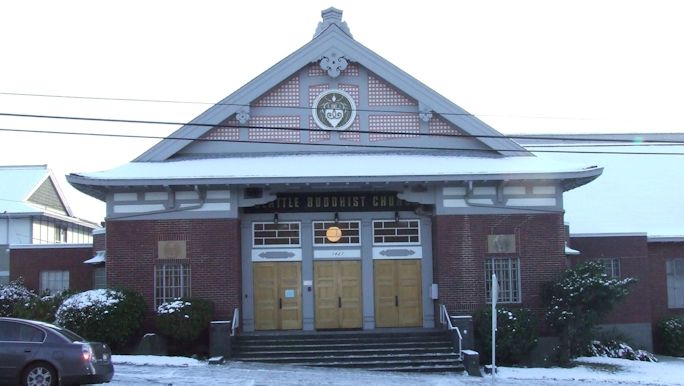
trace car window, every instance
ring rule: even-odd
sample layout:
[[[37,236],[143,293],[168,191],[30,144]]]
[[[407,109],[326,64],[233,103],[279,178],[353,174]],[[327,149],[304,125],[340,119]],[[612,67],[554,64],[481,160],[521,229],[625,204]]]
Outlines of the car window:
[[[14,322],[4,321],[0,321],[0,341],[19,341],[19,324]]]
[[[23,342],[42,342],[45,338],[45,333],[39,329],[35,327],[21,323],[9,321],[2,321],[0,324],[0,340],[4,341]]]
[[[86,342],[86,340],[80,336],[73,332],[69,330],[55,326],[50,326],[51,329],[62,335],[72,342]]]
[[[45,337],[45,333],[39,329],[35,327],[28,325],[20,324],[19,329],[19,340],[23,342],[40,342],[44,341]]]

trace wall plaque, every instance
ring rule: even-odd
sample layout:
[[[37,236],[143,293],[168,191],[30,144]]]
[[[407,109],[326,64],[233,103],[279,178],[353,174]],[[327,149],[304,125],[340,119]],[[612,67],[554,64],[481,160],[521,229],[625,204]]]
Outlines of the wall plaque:
[[[187,259],[186,246],[186,240],[171,240],[169,241],[158,241],[158,259]]]
[[[501,235],[488,235],[488,253],[516,253],[516,243],[515,234],[503,234]]]

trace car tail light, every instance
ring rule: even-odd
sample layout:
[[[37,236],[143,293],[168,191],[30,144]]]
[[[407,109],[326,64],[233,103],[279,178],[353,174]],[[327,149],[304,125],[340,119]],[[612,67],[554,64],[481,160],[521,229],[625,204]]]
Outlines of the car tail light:
[[[85,362],[89,362],[94,361],[94,357],[92,347],[89,345],[85,344],[83,345],[82,346],[82,357]]]

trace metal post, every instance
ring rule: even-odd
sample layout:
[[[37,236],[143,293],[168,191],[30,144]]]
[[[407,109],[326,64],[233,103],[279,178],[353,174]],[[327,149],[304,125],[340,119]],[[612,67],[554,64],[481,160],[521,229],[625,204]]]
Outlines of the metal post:
[[[498,284],[495,273],[492,273],[492,302],[491,300],[492,306],[492,370],[492,385],[496,384],[495,383],[496,363],[496,342],[497,320],[496,304],[498,299]]]

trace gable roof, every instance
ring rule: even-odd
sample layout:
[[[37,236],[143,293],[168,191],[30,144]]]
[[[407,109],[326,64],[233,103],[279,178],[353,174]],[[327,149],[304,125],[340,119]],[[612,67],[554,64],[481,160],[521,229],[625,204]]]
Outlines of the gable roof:
[[[0,166],[0,213],[42,213],[48,211],[53,211],[70,216],[74,216],[60,188],[55,182],[55,178],[50,169],[45,165],[20,165],[18,166]]]
[[[207,110],[135,159],[134,162],[150,162],[167,160],[210,130],[213,125],[219,125],[244,106],[248,106],[254,101],[289,78],[295,73],[309,64],[325,58],[344,58],[349,61],[357,63],[379,76],[406,95],[416,100],[426,110],[443,113],[442,117],[469,136],[482,136],[477,139],[490,149],[496,149],[500,155],[528,156],[532,155],[512,140],[507,138],[474,116],[353,39],[345,22],[341,20],[342,11],[332,8],[322,11],[323,20],[319,25],[312,40],[212,107]]]

